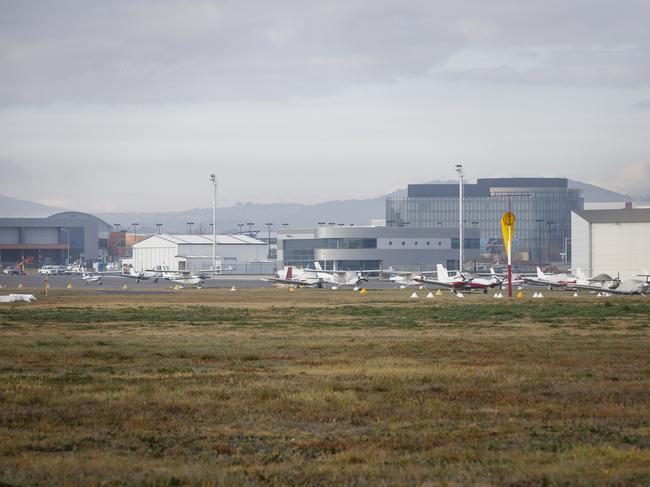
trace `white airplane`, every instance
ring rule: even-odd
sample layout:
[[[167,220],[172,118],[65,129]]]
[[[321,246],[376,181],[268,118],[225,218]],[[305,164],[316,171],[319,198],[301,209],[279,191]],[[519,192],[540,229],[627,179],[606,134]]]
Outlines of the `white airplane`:
[[[637,279],[629,279],[622,282],[619,277],[613,278],[606,274],[602,274],[590,279],[586,279],[587,282],[578,282],[573,287],[580,290],[585,290],[597,292],[603,292],[612,294],[627,295],[644,295],[650,291],[650,276],[645,269],[643,274],[638,274],[637,277],[645,277],[645,280]],[[600,284],[591,284],[595,282]]]
[[[537,267],[537,273],[536,277],[526,277],[525,280],[526,284],[546,286],[550,289],[554,287],[571,288],[579,281],[577,280],[586,281],[586,277],[583,271],[579,268],[576,272],[576,276],[567,273],[549,274],[545,274],[540,267]]]
[[[96,282],[99,284],[97,285],[102,285],[102,276],[99,274],[87,273],[84,271],[81,278],[77,278],[83,280],[86,284],[86,285],[90,283],[91,282]]]
[[[362,273],[378,272],[376,271],[354,271],[332,270],[323,270],[319,262],[314,262],[314,269],[304,269],[303,272],[308,275],[313,275],[317,281],[321,281],[335,286],[358,286],[363,282],[367,282],[368,280]]]
[[[314,275],[310,275],[305,271],[300,269],[296,270],[295,276],[291,265],[282,271],[278,271],[276,276],[269,278],[262,278],[263,281],[270,282],[276,284],[281,284],[292,285],[298,287],[316,287],[320,288],[324,287],[324,277],[319,277]]]

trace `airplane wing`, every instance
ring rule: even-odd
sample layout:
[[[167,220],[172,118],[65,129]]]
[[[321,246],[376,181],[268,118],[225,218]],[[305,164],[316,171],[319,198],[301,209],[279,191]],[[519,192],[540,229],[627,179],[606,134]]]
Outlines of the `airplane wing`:
[[[424,278],[423,278],[418,281],[424,284],[432,285],[434,286],[446,288],[454,288],[454,283],[450,282],[440,281],[432,279]]]

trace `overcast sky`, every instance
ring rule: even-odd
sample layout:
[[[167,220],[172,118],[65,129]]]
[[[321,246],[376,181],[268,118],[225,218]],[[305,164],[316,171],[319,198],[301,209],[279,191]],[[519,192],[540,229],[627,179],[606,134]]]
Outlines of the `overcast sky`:
[[[0,0],[0,194],[86,211],[169,210],[211,206],[210,172],[216,172],[220,182],[219,206],[243,202],[308,202],[377,196],[414,182],[454,177],[453,164],[463,162],[468,178],[495,176],[566,176],[635,195],[650,194],[650,4],[647,0],[446,1],[364,0],[281,1],[79,0]]]

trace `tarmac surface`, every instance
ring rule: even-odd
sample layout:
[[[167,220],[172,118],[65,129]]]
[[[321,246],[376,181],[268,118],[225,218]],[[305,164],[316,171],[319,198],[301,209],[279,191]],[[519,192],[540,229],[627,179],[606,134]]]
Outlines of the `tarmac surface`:
[[[85,282],[80,275],[53,275],[48,277],[48,283],[51,289],[65,288],[70,284],[77,289],[92,288],[107,289],[121,289],[125,285],[132,290],[140,288],[144,290],[158,289],[163,290],[173,287],[178,283],[161,278],[156,281],[152,279],[141,279],[139,283],[137,279],[119,276],[103,276],[101,282]],[[262,280],[266,276],[254,275],[230,276],[230,275],[206,279],[201,287],[206,288],[230,288],[234,286],[238,288],[272,288],[274,284]],[[0,274],[0,288],[16,289],[20,283],[25,288],[43,288],[45,276],[38,275],[14,276],[8,276]],[[370,281],[362,286],[371,289],[390,289],[398,287],[394,283],[388,282]],[[350,288],[350,286],[342,286],[341,289]]]

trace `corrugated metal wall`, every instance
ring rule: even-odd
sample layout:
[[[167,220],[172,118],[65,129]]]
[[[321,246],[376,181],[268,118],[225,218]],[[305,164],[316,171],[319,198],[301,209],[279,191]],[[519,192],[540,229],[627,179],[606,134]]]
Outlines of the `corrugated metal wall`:
[[[19,243],[19,227],[0,227],[0,244],[15,244]]]
[[[50,227],[26,227],[24,230],[24,244],[58,244],[59,229]]]

